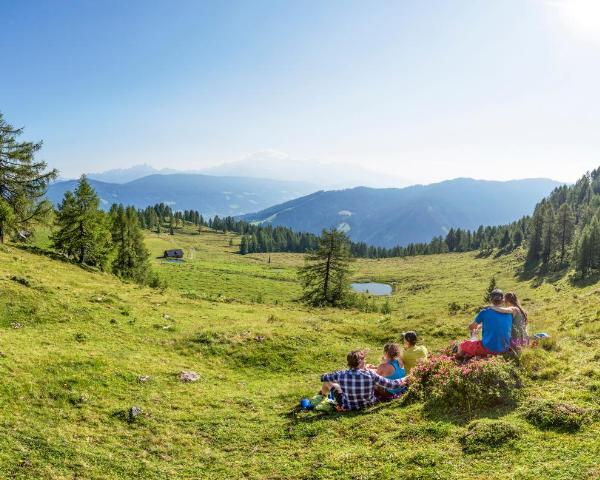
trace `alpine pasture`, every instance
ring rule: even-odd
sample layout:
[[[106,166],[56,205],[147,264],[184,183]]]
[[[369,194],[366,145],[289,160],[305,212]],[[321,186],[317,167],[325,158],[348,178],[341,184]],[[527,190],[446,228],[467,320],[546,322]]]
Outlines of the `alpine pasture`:
[[[392,283],[391,314],[380,314],[385,298],[369,299],[365,310],[309,309],[296,301],[300,293],[295,270],[304,260],[300,254],[238,254],[239,236],[206,230],[200,233],[191,230],[174,235],[146,233],[146,244],[153,256],[153,268],[169,286],[161,290],[121,282],[115,277],[63,261],[44,250],[44,234],[39,235],[39,250],[9,244],[0,248],[0,410],[0,478],[112,478],[389,479],[480,479],[599,478],[600,426],[597,421],[600,397],[600,286],[591,279],[581,285],[569,277],[521,278],[522,251],[479,259],[476,252],[354,262],[354,279]],[[315,414],[297,411],[298,400],[319,390],[319,374],[344,367],[346,352],[362,347],[369,351],[368,361],[377,364],[385,341],[399,341],[402,331],[416,330],[427,347],[434,352],[467,335],[466,326],[483,302],[483,294],[492,276],[503,290],[516,290],[530,314],[530,332],[549,332],[552,341],[524,354],[519,365],[524,381],[520,400],[516,406],[479,411],[448,412],[425,409],[422,403],[389,402],[358,413]],[[590,414],[581,428],[566,430],[527,420],[526,410],[541,399],[582,407]],[[501,420],[507,441],[498,445],[480,440],[475,450],[469,446],[486,424]],[[184,262],[168,262],[158,257],[168,248],[184,248]],[[197,382],[180,382],[181,371],[193,371],[201,375]]]

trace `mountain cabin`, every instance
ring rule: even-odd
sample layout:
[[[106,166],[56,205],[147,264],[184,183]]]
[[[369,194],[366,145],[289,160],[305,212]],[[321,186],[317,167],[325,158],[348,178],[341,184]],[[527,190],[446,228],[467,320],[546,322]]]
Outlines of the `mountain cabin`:
[[[172,249],[168,250],[164,250],[164,258],[175,258],[179,259],[183,258],[184,254],[183,250],[181,249]]]

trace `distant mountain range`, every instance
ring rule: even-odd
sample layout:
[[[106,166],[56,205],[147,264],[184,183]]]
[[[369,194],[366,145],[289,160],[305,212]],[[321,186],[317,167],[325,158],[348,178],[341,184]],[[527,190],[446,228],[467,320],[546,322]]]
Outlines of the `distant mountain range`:
[[[207,216],[239,215],[262,209],[304,195],[315,190],[315,186],[307,183],[242,177],[226,177],[192,174],[174,174],[162,175],[154,174],[122,184],[105,182],[89,179],[90,183],[101,199],[102,207],[108,209],[112,203],[120,203],[140,208],[162,202],[169,204],[175,210],[195,209]],[[76,189],[77,179],[52,183],[47,193],[47,198],[55,204],[60,203],[66,191]]]
[[[202,169],[181,171],[169,168],[158,169],[146,164],[136,165],[128,168],[108,170],[104,172],[87,174],[88,178],[104,182],[122,184],[155,174],[165,175],[170,174],[199,174],[221,176],[227,176],[269,179],[284,181],[291,179],[301,182],[309,183],[315,186],[314,190],[353,187],[358,185],[380,187],[400,187],[411,183],[404,179],[388,174],[380,173],[358,165],[333,163],[292,159],[284,153],[269,150],[248,155],[241,160]]]
[[[321,191],[277,205],[253,214],[243,215],[243,219],[253,222],[291,227],[295,230],[319,233],[323,228],[336,227],[347,232],[352,240],[365,242],[371,245],[390,247],[416,242],[428,242],[436,235],[445,235],[451,227],[474,229],[481,225],[495,225],[508,223],[532,212],[535,204],[562,183],[546,179],[530,179],[502,182],[477,180],[460,178],[429,185],[419,185],[398,189],[378,189],[361,187],[334,191]]]

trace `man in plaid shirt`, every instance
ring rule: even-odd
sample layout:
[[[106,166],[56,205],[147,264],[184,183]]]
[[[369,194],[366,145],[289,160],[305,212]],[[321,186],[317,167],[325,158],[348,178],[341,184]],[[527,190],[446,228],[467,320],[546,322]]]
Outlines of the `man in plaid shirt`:
[[[375,385],[379,385],[385,388],[392,389],[402,387],[405,383],[404,379],[393,380],[389,380],[365,368],[365,356],[363,352],[359,351],[353,351],[348,354],[347,358],[349,369],[325,374],[320,377],[323,384],[322,395],[326,397],[332,390],[339,407],[340,405],[343,410],[359,410],[372,404],[377,401],[375,394]]]

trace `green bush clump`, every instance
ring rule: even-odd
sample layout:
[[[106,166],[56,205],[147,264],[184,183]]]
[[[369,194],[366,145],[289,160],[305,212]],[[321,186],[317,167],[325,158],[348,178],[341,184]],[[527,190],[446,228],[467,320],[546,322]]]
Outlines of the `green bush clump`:
[[[533,380],[549,380],[556,379],[560,373],[560,364],[556,357],[547,351],[542,349],[523,349],[517,359],[518,362],[524,374],[529,378]]]
[[[429,361],[420,364],[412,370],[409,379],[409,389],[405,397],[405,401],[424,401],[428,407],[439,409],[446,411],[469,412],[473,410],[514,404],[518,398],[522,384],[520,376],[514,364],[500,357],[495,357],[487,359],[473,360],[465,364],[458,363],[454,358],[444,355],[432,356]]]
[[[550,429],[571,432],[578,430],[591,419],[591,413],[586,409],[565,403],[548,400],[533,400],[523,409],[523,416],[528,422],[537,427],[543,429]]]
[[[460,440],[463,450],[467,453],[473,453],[492,448],[496,448],[520,436],[520,432],[518,428],[511,424],[501,420],[481,419],[473,421],[469,424],[466,431],[461,435]]]

